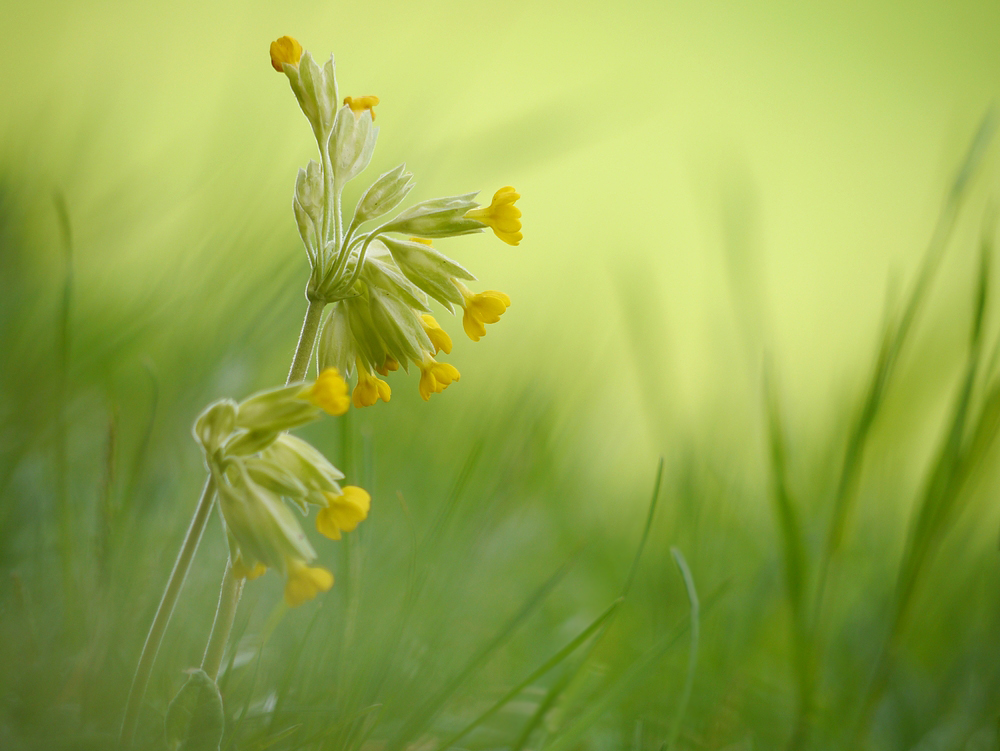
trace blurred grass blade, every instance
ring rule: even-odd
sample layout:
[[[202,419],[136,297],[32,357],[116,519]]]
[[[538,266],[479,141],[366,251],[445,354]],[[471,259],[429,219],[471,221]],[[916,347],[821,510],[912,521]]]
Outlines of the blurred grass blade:
[[[74,532],[75,522],[73,511],[69,500],[67,412],[69,408],[69,376],[71,341],[71,314],[74,280],[73,238],[68,208],[63,194],[57,190],[53,197],[64,254],[65,267],[62,294],[58,316],[57,371],[56,397],[53,401],[56,411],[55,466],[57,523],[64,590],[67,605],[72,613],[75,588],[73,581],[75,550]]]
[[[506,623],[497,632],[468,662],[465,667],[434,693],[412,713],[410,718],[387,746],[388,749],[396,749],[404,747],[406,743],[414,739],[430,724],[446,701],[508,641],[518,627],[543,603],[566,574],[569,564],[564,564],[531,595],[519,611]]]
[[[487,721],[529,686],[560,664],[585,642],[607,621],[611,618],[623,601],[621,597],[615,601],[581,632],[542,665],[506,693],[489,708],[459,731],[438,746],[438,751],[446,751],[480,725]]]
[[[771,498],[783,554],[786,595],[790,605],[794,645],[794,662],[799,704],[789,750],[801,748],[804,743],[811,709],[814,684],[808,626],[806,619],[805,587],[808,580],[809,563],[800,518],[789,487],[787,463],[787,447],[780,405],[769,363],[765,362],[764,375],[764,394],[771,474]]]
[[[542,747],[547,751],[569,751],[575,747],[587,731],[606,711],[631,693],[645,680],[647,675],[656,665],[666,652],[678,642],[690,625],[690,615],[688,615],[668,634],[663,637],[641,657],[634,662],[625,672],[606,686],[601,695],[591,700],[582,714],[550,743]]]
[[[681,551],[675,547],[671,547],[671,554],[683,579],[690,606],[690,630],[691,634],[688,666],[684,685],[665,747],[669,751],[674,749],[683,719],[686,714],[692,691],[697,665],[700,636],[700,605],[693,578],[687,563]]]
[[[936,547],[952,525],[965,484],[974,467],[969,459],[979,459],[985,454],[984,445],[991,443],[998,425],[993,396],[995,386],[984,401],[970,439],[966,438],[975,387],[982,359],[984,320],[989,294],[989,274],[992,246],[988,233],[983,234],[965,371],[946,430],[942,437],[935,462],[925,484],[899,567],[892,614],[884,646],[861,705],[861,710],[854,737],[857,741],[866,733],[875,708],[885,689],[898,640],[904,628],[917,586]]]
[[[640,561],[649,537],[657,505],[661,487],[664,465],[664,460],[660,456],[651,499],[649,505],[646,520],[640,540],[621,594],[622,599],[626,598],[635,579]]]
[[[920,271],[902,314],[897,322],[886,324],[876,362],[863,399],[863,405],[850,430],[826,542],[819,568],[819,576],[812,618],[818,619],[830,565],[841,545],[845,528],[853,510],[864,452],[873,425],[883,403],[885,392],[890,382],[901,350],[907,340],[915,319],[927,295],[928,289],[938,269],[972,178],[982,163],[986,149],[993,137],[996,127],[994,112],[990,109],[982,120],[947,195],[926,250]]]

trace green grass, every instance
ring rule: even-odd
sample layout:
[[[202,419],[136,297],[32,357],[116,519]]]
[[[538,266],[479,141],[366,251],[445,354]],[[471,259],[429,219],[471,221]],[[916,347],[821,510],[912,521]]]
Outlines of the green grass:
[[[274,574],[247,585],[219,682],[228,723],[222,748],[399,751],[462,749],[605,750],[825,748],[996,748],[1000,679],[995,437],[1000,425],[998,318],[993,290],[995,215],[976,216],[983,240],[970,248],[953,231],[993,127],[987,119],[948,193],[924,261],[898,307],[890,305],[876,350],[844,399],[796,413],[776,365],[749,374],[756,394],[746,410],[757,415],[730,449],[724,422],[708,418],[691,434],[670,421],[659,368],[644,369],[638,387],[650,409],[648,432],[665,453],[659,465],[619,475],[592,450],[622,436],[580,432],[556,390],[527,380],[504,391],[470,378],[424,405],[412,380],[395,379],[392,402],[309,427],[309,437],[374,497],[371,518],[339,544],[316,541],[322,562],[337,574],[335,589],[302,608],[286,610]],[[203,468],[188,427],[204,403],[281,382],[304,305],[299,276],[276,263],[244,266],[238,278],[223,276],[224,260],[179,275],[160,302],[112,311],[75,286],[72,203],[27,196],[12,176],[0,184],[0,558],[0,748],[111,749],[139,650],[202,482]],[[166,707],[202,656],[227,552],[217,523],[209,528],[157,662],[140,721],[141,747],[162,748]],[[658,313],[654,302],[624,297],[621,307],[637,356]],[[942,284],[961,290],[952,296],[931,294]],[[231,262],[240,246],[219,248]],[[482,346],[503,337],[502,323]],[[635,446],[647,440],[636,425]]]

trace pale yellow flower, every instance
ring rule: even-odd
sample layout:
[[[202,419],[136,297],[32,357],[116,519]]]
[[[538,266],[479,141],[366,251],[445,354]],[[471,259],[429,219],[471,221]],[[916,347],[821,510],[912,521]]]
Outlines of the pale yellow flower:
[[[300,605],[312,599],[321,591],[328,591],[333,586],[334,578],[330,572],[321,567],[311,567],[300,561],[291,561],[288,566],[287,579],[284,591],[284,597],[287,604],[292,607]]]
[[[370,509],[371,498],[368,492],[358,486],[343,486],[341,495],[336,495],[332,493],[324,493],[328,505],[319,511],[316,520],[317,530],[326,537],[336,540],[341,539],[341,533],[353,531],[367,516]]]
[[[471,210],[466,213],[465,217],[482,223],[491,227],[498,238],[511,245],[518,245],[523,236],[521,232],[521,211],[513,204],[520,197],[513,187],[507,186],[496,192],[489,207],[483,207]]]
[[[423,361],[416,363],[421,371],[419,386],[419,392],[423,400],[427,401],[432,393],[440,393],[452,383],[460,379],[460,372],[451,364],[438,362],[427,352]]]
[[[333,416],[343,415],[348,410],[350,403],[347,384],[336,369],[331,367],[322,371],[311,386],[303,390],[300,396]]]
[[[372,95],[369,95],[356,98],[348,97],[344,99],[343,104],[349,107],[356,116],[360,116],[366,110],[370,111],[373,121],[375,117],[374,107],[379,104],[379,97]]]
[[[358,372],[358,380],[353,392],[352,402],[355,408],[372,406],[380,399],[384,402],[390,401],[391,391],[390,386],[384,381],[376,377],[370,373],[359,357],[356,361]]]
[[[381,366],[376,366],[375,369],[380,375],[387,376],[390,371],[393,372],[397,371],[399,367],[399,363],[391,356],[387,355],[384,362]]]
[[[498,322],[501,316],[511,304],[509,296],[502,292],[495,290],[489,290],[479,293],[473,293],[458,280],[453,280],[463,296],[463,328],[472,341],[477,341],[486,334],[485,324]]]
[[[289,36],[284,36],[270,43],[270,54],[271,64],[278,73],[283,72],[282,64],[298,65],[302,56],[303,49],[298,41]]]
[[[452,341],[449,335],[440,326],[434,317],[428,314],[421,314],[421,320],[424,329],[434,348],[435,355],[440,351],[450,354],[452,347]]]

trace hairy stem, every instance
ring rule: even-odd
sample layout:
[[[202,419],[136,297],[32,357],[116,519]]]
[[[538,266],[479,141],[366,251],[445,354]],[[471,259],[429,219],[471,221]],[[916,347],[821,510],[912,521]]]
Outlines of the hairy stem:
[[[147,636],[134,677],[127,702],[119,740],[120,749],[128,749],[133,741],[141,705],[157,653],[208,520],[212,507],[215,491],[215,480],[210,476],[206,482],[192,519]]]
[[[227,564],[221,588],[219,602],[210,638],[203,659],[202,668],[213,681],[217,680],[221,663],[232,627],[245,580],[244,578],[234,576],[231,564]]]
[[[306,376],[321,322],[325,302],[310,299],[303,323],[298,343],[287,380],[288,384],[303,380]]]

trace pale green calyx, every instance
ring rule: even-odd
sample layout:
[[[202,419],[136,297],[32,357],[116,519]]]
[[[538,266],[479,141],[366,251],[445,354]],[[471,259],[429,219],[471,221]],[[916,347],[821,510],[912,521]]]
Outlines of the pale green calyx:
[[[397,207],[413,187],[413,175],[405,170],[405,165],[400,165],[393,170],[384,174],[368,189],[359,202],[356,209],[352,225],[357,225],[382,216]]]
[[[337,113],[328,145],[330,163],[332,164],[336,190],[340,190],[344,184],[356,176],[367,167],[372,157],[379,128],[373,125],[372,111],[366,110],[357,116],[349,106],[344,106]]]
[[[470,280],[476,279],[467,269],[437,251],[425,243],[409,240],[401,240],[387,236],[382,238],[382,242],[389,251],[393,259],[406,278],[431,297],[451,311],[452,304],[461,305],[463,301],[462,295],[451,280],[455,278]]]
[[[485,228],[481,222],[465,218],[465,214],[478,206],[472,199],[478,194],[474,193],[428,200],[415,205],[378,229],[380,233],[393,232],[429,238],[438,238],[480,232]]]

